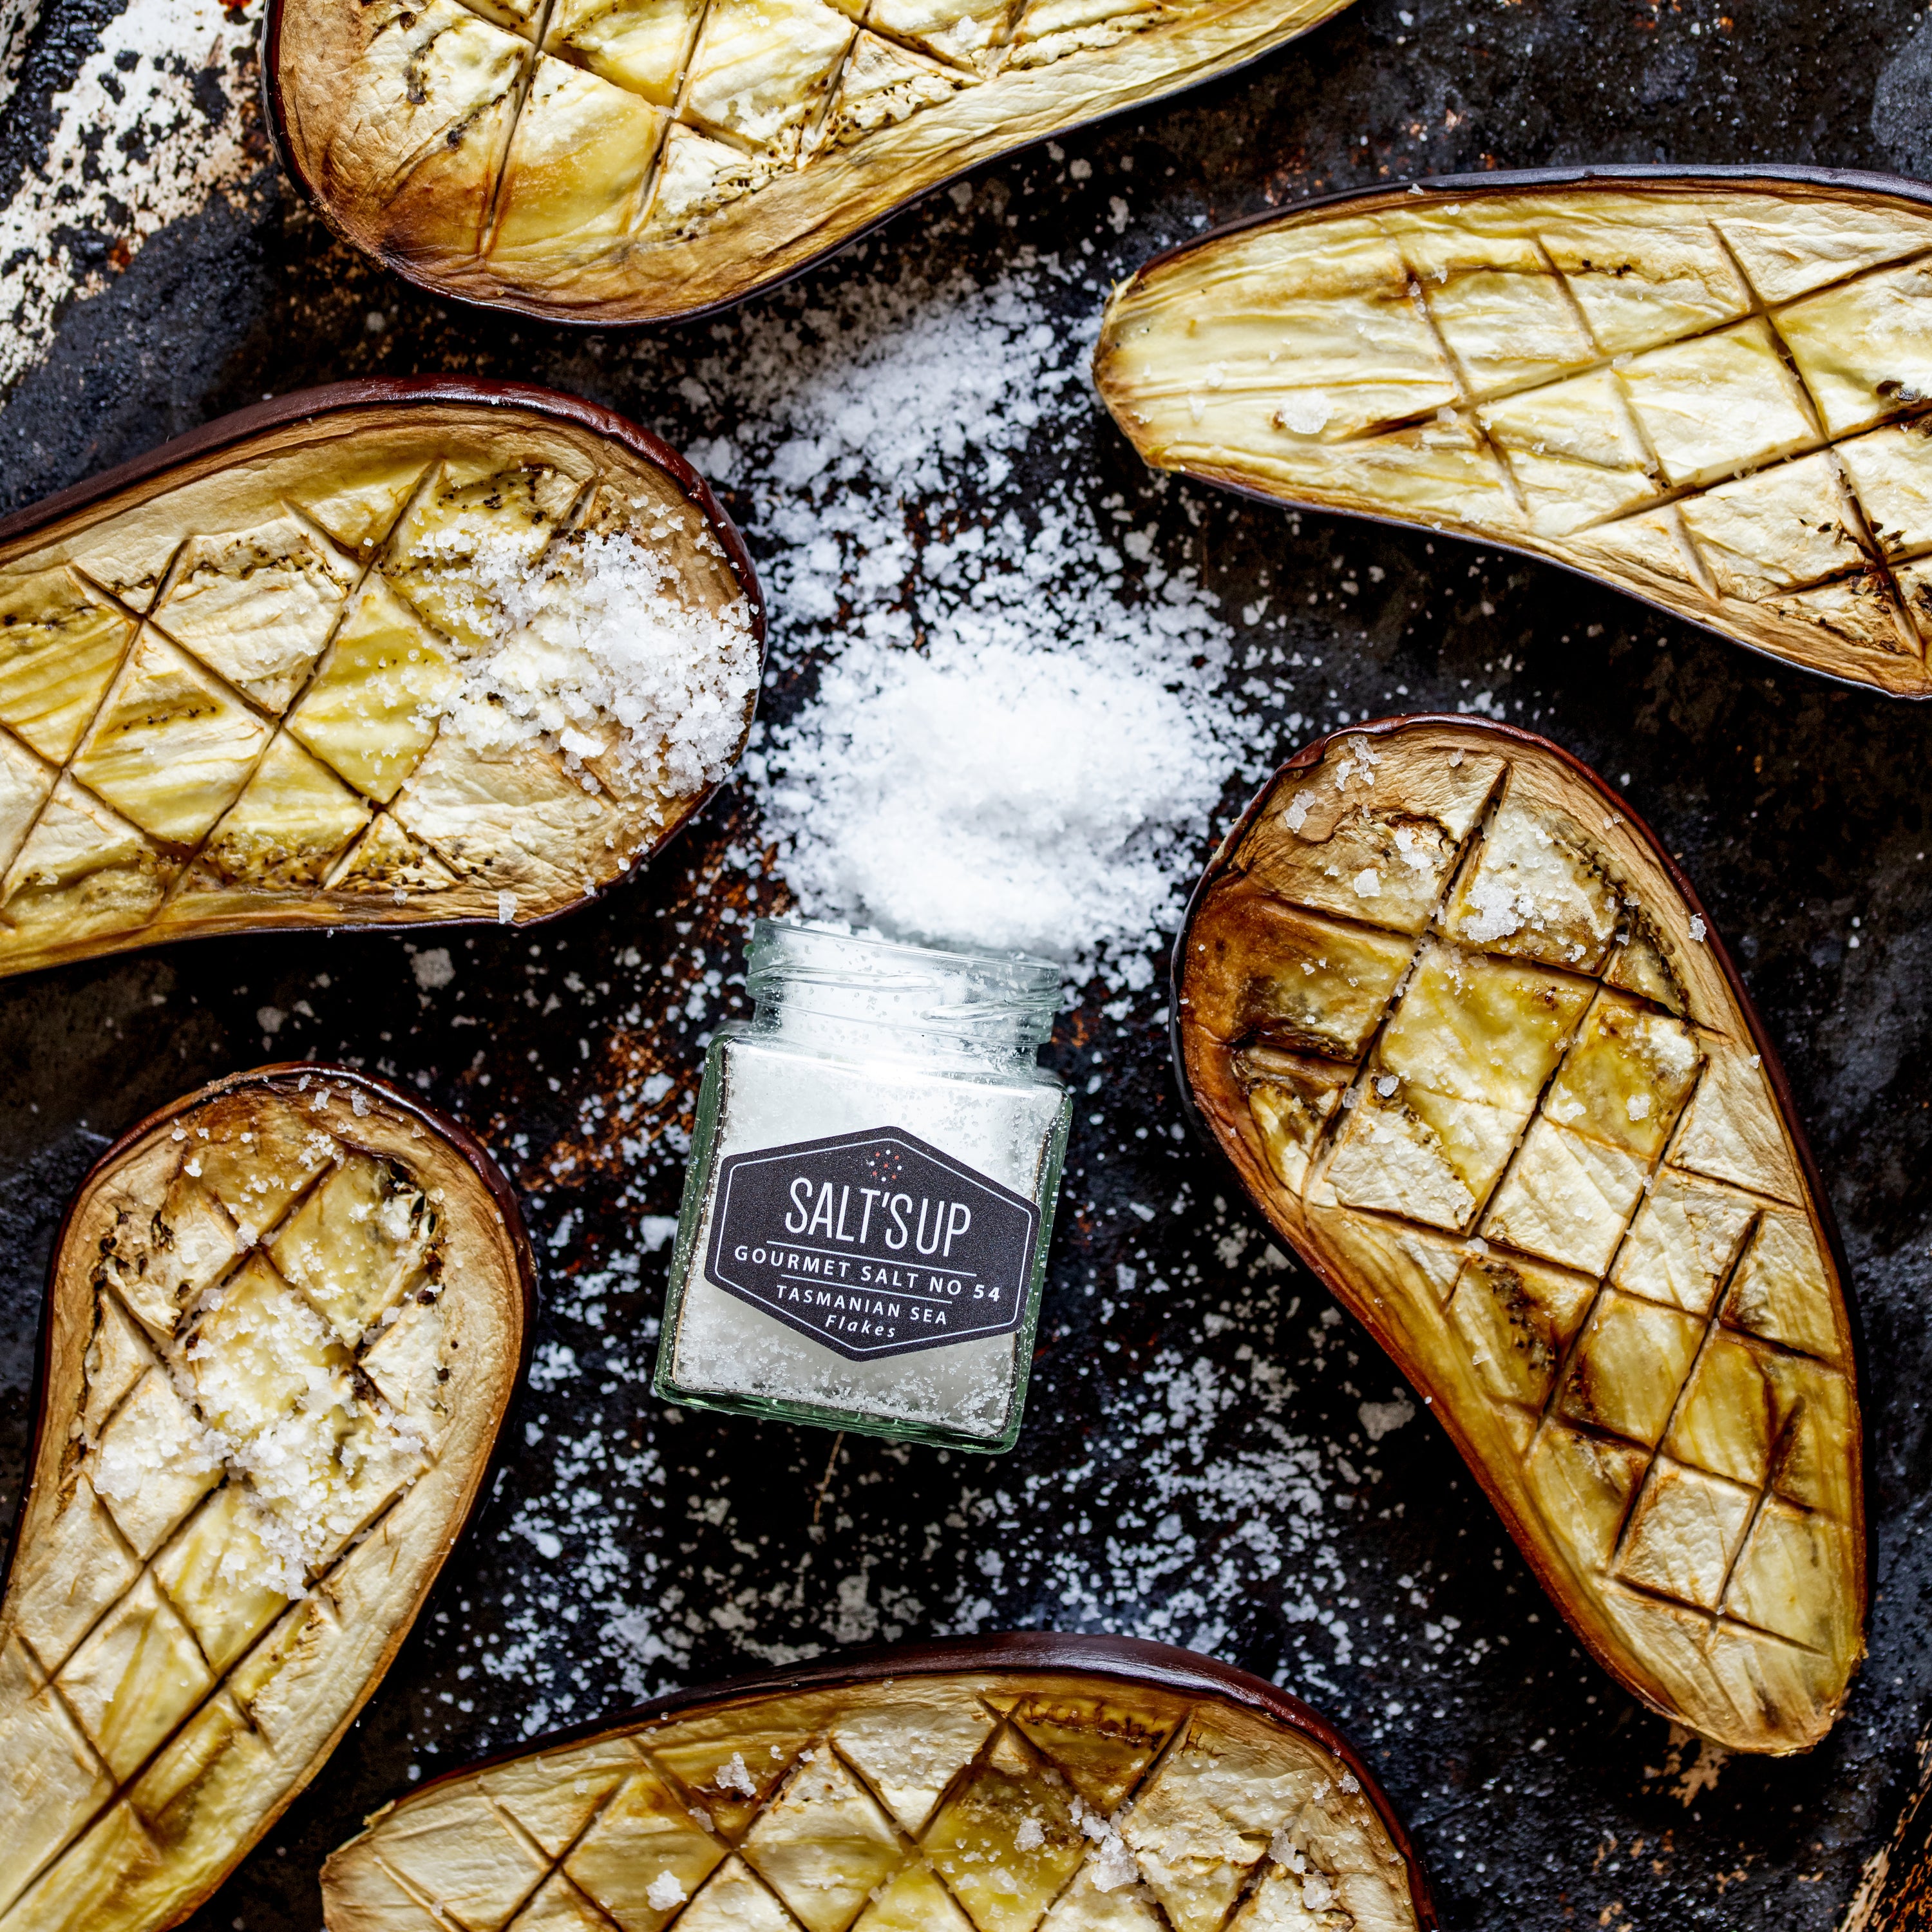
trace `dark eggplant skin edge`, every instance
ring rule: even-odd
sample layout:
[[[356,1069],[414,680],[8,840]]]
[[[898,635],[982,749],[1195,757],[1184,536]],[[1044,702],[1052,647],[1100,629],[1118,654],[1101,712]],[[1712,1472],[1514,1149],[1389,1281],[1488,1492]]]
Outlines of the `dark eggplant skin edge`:
[[[1109,302],[1145,274],[1196,250],[1252,230],[1353,202],[1402,200],[1406,206],[1432,194],[1466,200],[1480,196],[1574,188],[1616,188],[1631,184],[1764,185],[1796,184],[1911,202],[1932,209],[1932,184],[1874,172],[1777,164],[1676,166],[1666,164],[1629,164],[1530,170],[1420,178],[1408,184],[1339,190],[1247,215],[1161,250],[1116,286]],[[1561,558],[1493,536],[1478,537],[1408,518],[1306,501],[1214,475],[1181,469],[1171,472],[1280,510],[1366,522],[1407,531],[1425,530],[1521,557],[1568,573],[1680,623],[1688,624],[1773,663],[1858,692],[1913,704],[1932,701],[1932,690],[1896,693],[1863,679],[1822,669],[1711,626],[1694,616]],[[1120,431],[1138,454],[1132,436]]]
[[[718,316],[752,299],[780,290],[962,180],[1052,141],[1084,134],[1184,94],[1241,74],[1324,27],[1353,1],[1337,0],[1330,13],[1271,47],[1198,80],[1179,81],[1173,86],[974,160],[841,236],[828,241],[783,272],[752,282],[740,293],[707,304],[653,317],[626,320],[578,313],[510,295],[484,298],[448,289],[390,250],[367,250],[346,232],[328,200],[295,163],[287,134],[280,82],[281,25],[285,0],[271,0],[262,24],[259,65],[263,122],[280,170],[344,244],[368,255],[404,281],[440,301],[456,302],[486,313],[505,313],[572,329],[627,333],[677,328]]]
[[[1216,1700],[1304,1733],[1340,1759],[1360,1785],[1404,1864],[1420,1932],[1438,1932],[1441,1924],[1428,1880],[1414,1846],[1388,1798],[1357,1750],[1328,1719],[1291,1693],[1246,1671],[1178,1647],[1130,1636],[1035,1630],[844,1650],[800,1666],[670,1692],[614,1715],[548,1733],[450,1770],[410,1790],[406,1800],[502,1765],[751,1697],[940,1675],[994,1671],[1024,1674],[1090,1673],[1180,1694]],[[400,1801],[392,1801],[365,1821],[365,1828],[381,1821]]]
[[[1691,883],[1648,823],[1587,764],[1553,741],[1519,727],[1474,716],[1432,712],[1400,715],[1336,729],[1302,748],[1268,778],[1219,843],[1191,895],[1174,946],[1169,971],[1168,1046],[1182,1112],[1197,1138],[1212,1151],[1264,1218],[1344,1310],[1360,1322],[1356,1294],[1338,1276],[1292,1240],[1249,1184],[1197,1103],[1186,1069],[1183,986],[1192,931],[1206,898],[1280,785],[1319,764],[1330,746],[1343,738],[1392,736],[1413,728],[1454,728],[1492,737],[1503,752],[1516,746],[1552,759],[1588,786],[1650,851],[1691,914],[1704,921],[1706,946],[1738,1005],[1790,1138],[1802,1181],[1832,1257],[1850,1332],[1856,1393],[1869,1385],[1867,1337],[1840,1232],[1775,1046],[1727,948]],[[1620,1684],[1658,1714],[1678,1722],[1682,1714],[1658,1706],[1605,1662],[1528,1544],[1511,1532],[1511,1539],[1546,1594],[1591,1658]],[[1859,1658],[1851,1678],[1862,1668],[1877,1582],[1876,1541],[1867,1534],[1864,1503],[1864,1472],[1871,1451],[1865,1404],[1859,1400],[1859,1540],[1864,1585]],[[1468,1454],[1448,1415],[1416,1388],[1425,1411],[1443,1428],[1508,1529],[1509,1520],[1490,1494],[1480,1461]],[[1394,1357],[1382,1351],[1390,1366],[1402,1372]]]
[[[760,678],[746,721],[747,735],[754,723],[769,656],[767,606],[741,532],[699,472],[661,438],[614,410],[573,394],[533,385],[453,376],[365,378],[292,392],[224,416],[40,502],[0,518],[0,562],[107,498],[161,478],[184,463],[242,445],[258,434],[332,414],[373,406],[463,404],[527,411],[614,441],[668,474],[707,522],[747,600],[760,653]],[[733,778],[728,776],[692,799],[668,834],[606,884],[550,912],[512,922],[514,931],[530,930],[579,912],[646,869],[700,815]],[[245,936],[317,932],[418,934],[493,922],[472,917],[375,922],[270,920],[248,926]],[[148,947],[206,943],[237,936],[231,931],[143,939],[138,928],[130,935],[110,935],[98,949],[28,970],[48,972]]]
[[[278,1062],[226,1076],[180,1097],[128,1127],[95,1160],[76,1186],[52,1240],[36,1340],[29,1409],[34,1418],[22,1487],[6,1532],[4,1561],[0,1563],[0,1600],[10,1585],[18,1540],[44,1437],[56,1285],[76,1208],[90,1184],[144,1138],[190,1110],[231,1092],[256,1086],[287,1090],[300,1080],[358,1089],[420,1124],[454,1150],[481,1180],[508,1235],[516,1264],[520,1343],[509,1392],[466,1512],[452,1532],[412,1617],[396,1632],[388,1655],[368,1682],[328,1741],[261,1827],[242,1845],[212,1885],[168,1922],[177,1924],[207,1902],[313,1781],[380,1685],[434,1597],[445,1562],[493,1501],[496,1477],[509,1466],[516,1437],[509,1424],[524,1394],[534,1346],[538,1307],[538,1277],[535,1257],[514,1190],[490,1153],[464,1126],[379,1078],[327,1062]]]

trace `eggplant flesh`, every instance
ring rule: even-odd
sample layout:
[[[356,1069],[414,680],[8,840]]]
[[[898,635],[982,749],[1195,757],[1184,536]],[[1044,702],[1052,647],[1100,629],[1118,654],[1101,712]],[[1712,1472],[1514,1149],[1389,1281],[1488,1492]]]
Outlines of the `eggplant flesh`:
[[[478,1770],[458,1772],[386,1810],[326,1862],[322,1882],[330,1932],[445,1932],[451,1925],[534,1932],[1403,1932],[1436,1923],[1403,1840],[1353,1756],[1270,1688],[1164,1647],[1054,1639],[1057,1668],[1002,1668],[1001,1648],[1028,1640],[992,1639],[941,1657],[873,1652],[861,1674],[808,1688],[682,1698],[662,1714]],[[1130,1651],[1159,1659],[1157,1674],[1134,1668]]]
[[[1186,1090],[1266,1216],[1392,1356],[1450,1433],[1559,1608],[1601,1664],[1656,1710],[1730,1749],[1779,1754],[1808,1748],[1830,1728],[1862,1650],[1865,1600],[1861,1432],[1850,1323],[1828,1213],[1791,1118],[1774,1058],[1688,887],[1600,782],[1541,739],[1465,718],[1388,721],[1328,738],[1282,768],[1204,878],[1186,930],[1175,988],[1177,1048]]]
[[[743,742],[758,683],[762,620],[742,545],[702,484],[670,450],[610,413],[542,391],[426,382],[313,392],[212,426],[192,440],[0,527],[0,974],[177,938],[268,928],[536,920],[581,902],[658,848],[703,801],[706,787],[676,764],[671,738],[644,756],[571,684],[583,660],[525,664],[524,708],[574,705],[542,736],[505,729],[501,692],[454,713],[485,653],[500,644],[511,593],[541,598],[540,622],[590,610],[609,557],[658,573],[663,609],[707,640],[705,670]]]
[[[1347,0],[279,0],[270,14],[264,64],[270,106],[287,164],[340,232],[435,291],[558,318],[604,324],[692,316],[782,279],[950,177],[1009,149],[1209,78],[1281,44],[1336,11]]]
[[[6,1932],[142,1932],[178,1923],[206,1898],[308,1780],[374,1688],[404,1636],[476,1498],[523,1356],[532,1264],[508,1188],[475,1145],[373,1081],[328,1068],[264,1070],[196,1094],[134,1132],[84,1181],[56,1244],[45,1327],[38,1435],[0,1619],[0,1927]]]
[[[1764,652],[1898,696],[1932,694],[1932,200],[1922,186],[1882,176],[1710,175],[1605,170],[1586,178],[1500,175],[1347,196],[1210,236],[1154,261],[1114,292],[1096,353],[1096,382],[1118,422],[1149,463],[1282,501],[1418,525],[1552,559]]]

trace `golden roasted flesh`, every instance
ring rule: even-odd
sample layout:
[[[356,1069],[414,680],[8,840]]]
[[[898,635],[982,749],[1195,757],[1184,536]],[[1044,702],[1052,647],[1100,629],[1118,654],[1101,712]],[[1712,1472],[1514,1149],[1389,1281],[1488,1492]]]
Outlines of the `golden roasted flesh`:
[[[1113,1640],[1031,1636],[875,1653],[857,1673],[828,1664],[770,1685],[680,1696],[599,1736],[448,1776],[380,1814],[323,1868],[326,1919],[332,1932],[1412,1932],[1437,1923],[1400,1828],[1358,1762],[1312,1713],[1268,1684],[1183,1652]]]
[[[1277,774],[1202,885],[1179,956],[1176,1039],[1186,1088],[1257,1204],[1430,1400],[1564,1614],[1604,1667],[1658,1711],[1731,1749],[1785,1754],[1814,1744],[1833,1723],[1862,1651],[1866,1593],[1859,1414],[1849,1313],[1827,1209],[1789,1113],[1781,1078],[1727,962],[1669,862],[1596,778],[1542,739],[1465,718],[1386,722],[1322,740]]]
[[[585,734],[580,758],[538,742],[478,747],[444,713],[484,634],[476,559],[540,574],[574,546],[626,539],[654,561],[693,614],[737,630],[749,669],[743,728],[748,730],[763,619],[743,547],[704,484],[663,445],[606,411],[542,390],[432,381],[346,385],[250,410],[0,526],[0,974],[180,937],[274,928],[536,920],[591,897],[662,844],[707,794],[616,754],[615,733]]]
[[[1280,45],[1337,10],[1347,0],[277,0],[268,19],[266,86],[288,166],[348,239],[436,291],[536,314],[608,324],[694,315],[782,279],[946,179],[998,154],[1213,76]]]
[[[1115,418],[1149,463],[1285,501],[1415,524],[1552,559],[1772,656],[1901,696],[1932,694],[1932,200],[1921,185],[1875,176],[1729,178],[1608,170],[1579,177],[1498,175],[1344,196],[1205,238],[1155,260],[1115,292],[1096,355],[1096,381]]]
[[[0,1610],[0,1932],[143,1932],[176,1924],[208,1896],[310,1779],[382,1676],[474,1503],[523,1356],[532,1268],[509,1190],[475,1144],[373,1081],[323,1067],[266,1070],[206,1088],[133,1131],[82,1183],[54,1254],[32,1478]]]

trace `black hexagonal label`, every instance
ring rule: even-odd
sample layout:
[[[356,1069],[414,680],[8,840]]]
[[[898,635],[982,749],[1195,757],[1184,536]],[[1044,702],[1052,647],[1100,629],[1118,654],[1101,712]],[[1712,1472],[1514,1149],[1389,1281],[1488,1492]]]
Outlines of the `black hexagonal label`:
[[[1033,1202],[898,1127],[890,1127],[728,1156],[722,1165],[706,1273],[716,1286],[852,1360],[940,1347],[1018,1328],[1033,1269],[1040,1216]]]

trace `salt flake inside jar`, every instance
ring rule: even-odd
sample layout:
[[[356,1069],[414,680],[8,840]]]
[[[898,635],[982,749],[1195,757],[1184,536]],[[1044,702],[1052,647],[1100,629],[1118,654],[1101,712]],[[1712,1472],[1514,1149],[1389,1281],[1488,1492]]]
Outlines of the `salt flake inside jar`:
[[[965,1449],[1010,1448],[1018,1431],[1072,1102],[1059,1079],[1036,1063],[1059,1003],[1060,969],[1042,959],[890,944],[809,923],[758,920],[747,956],[753,1018],[719,1029],[706,1057],[654,1382],[658,1396],[674,1402]]]

